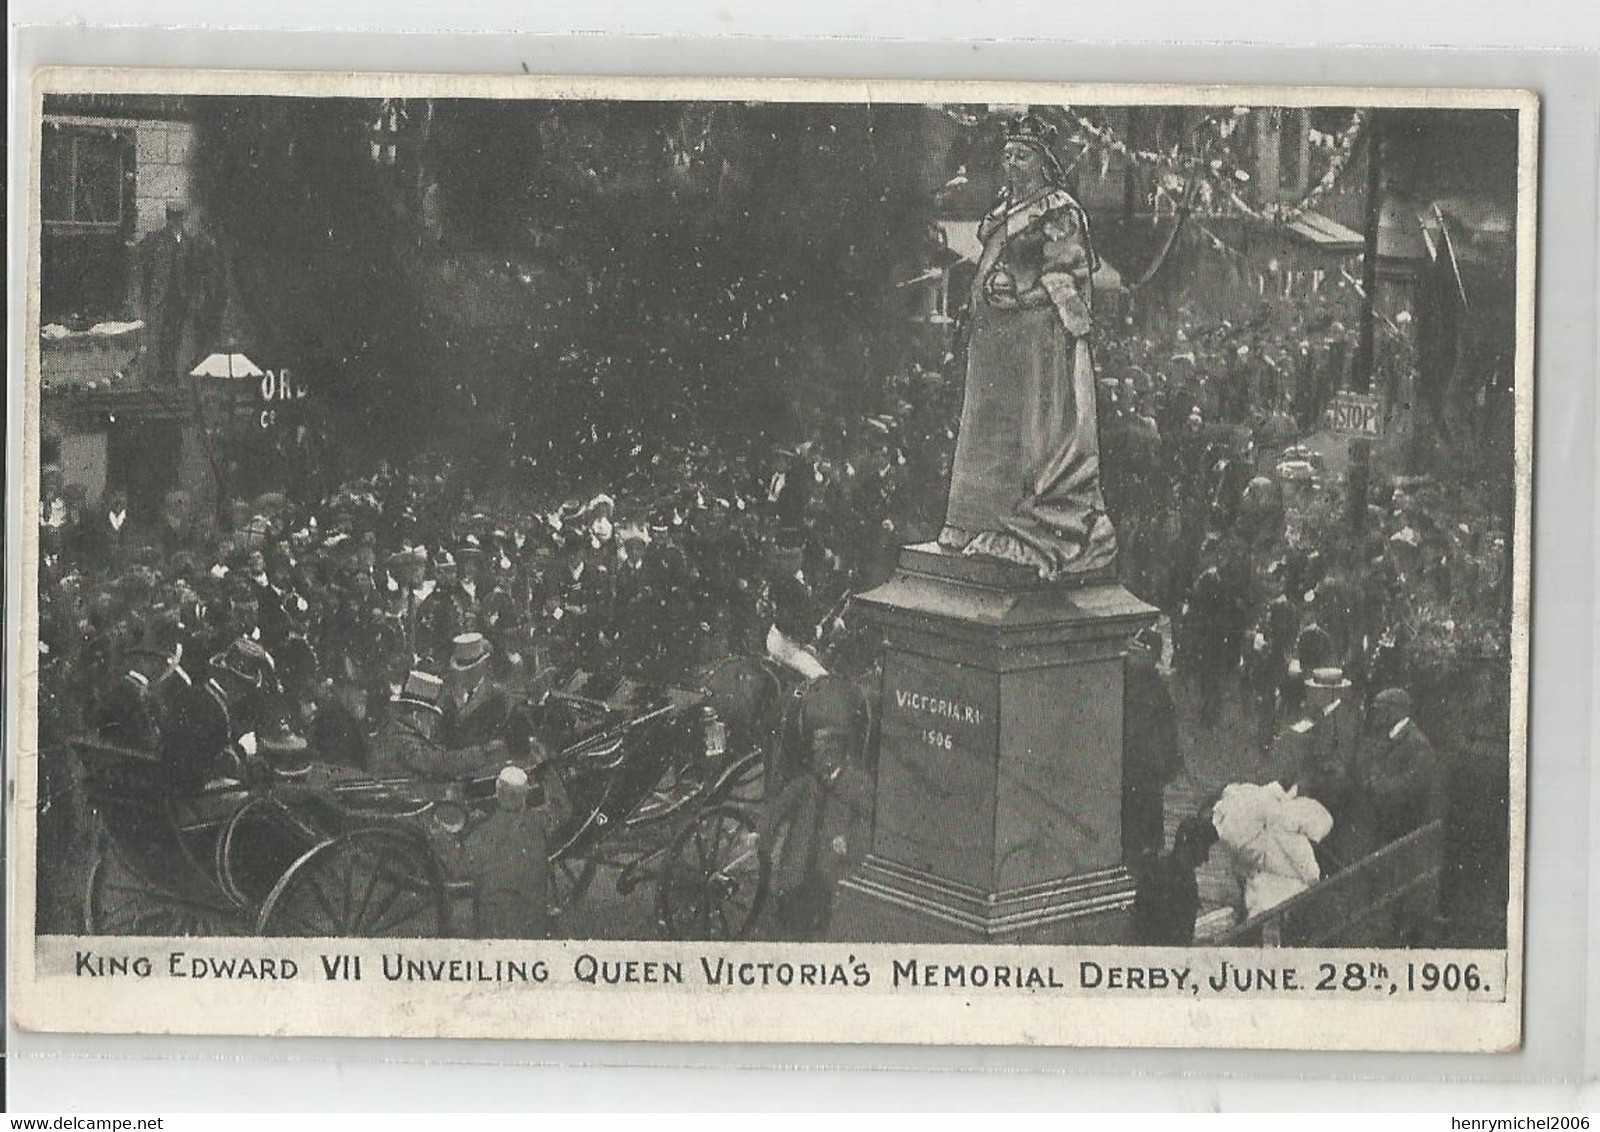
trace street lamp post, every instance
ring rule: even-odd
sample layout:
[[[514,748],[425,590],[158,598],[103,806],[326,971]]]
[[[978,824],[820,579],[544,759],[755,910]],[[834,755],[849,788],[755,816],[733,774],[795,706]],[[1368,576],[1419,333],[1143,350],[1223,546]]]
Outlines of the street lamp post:
[[[191,389],[196,420],[201,431],[207,459],[216,489],[214,512],[219,522],[224,514],[227,492],[227,477],[217,454],[214,436],[206,417],[200,382],[201,378],[231,382],[236,379],[259,378],[265,374],[253,361],[236,347],[229,345],[220,351],[209,354],[190,371]],[[231,383],[229,389],[231,415]]]

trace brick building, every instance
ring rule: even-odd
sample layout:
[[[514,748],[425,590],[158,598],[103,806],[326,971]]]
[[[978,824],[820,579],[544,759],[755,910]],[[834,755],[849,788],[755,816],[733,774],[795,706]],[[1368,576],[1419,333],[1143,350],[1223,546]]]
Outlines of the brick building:
[[[168,492],[184,490],[199,515],[209,514],[218,488],[206,425],[228,417],[242,390],[199,388],[187,378],[191,365],[217,346],[227,273],[215,248],[208,244],[192,197],[196,130],[189,99],[172,96],[61,94],[45,97],[40,154],[40,342],[41,428],[44,462],[59,465],[65,486],[78,488],[90,504],[112,490],[126,490],[135,522],[152,522]],[[208,281],[202,289],[192,284],[195,264]]]

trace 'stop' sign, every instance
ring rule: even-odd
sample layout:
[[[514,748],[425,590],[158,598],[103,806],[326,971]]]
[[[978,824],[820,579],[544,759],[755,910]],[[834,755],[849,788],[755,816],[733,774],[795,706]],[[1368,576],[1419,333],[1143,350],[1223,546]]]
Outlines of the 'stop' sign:
[[[1382,400],[1376,395],[1341,392],[1336,394],[1331,406],[1333,430],[1339,434],[1370,437],[1381,437],[1384,431]]]

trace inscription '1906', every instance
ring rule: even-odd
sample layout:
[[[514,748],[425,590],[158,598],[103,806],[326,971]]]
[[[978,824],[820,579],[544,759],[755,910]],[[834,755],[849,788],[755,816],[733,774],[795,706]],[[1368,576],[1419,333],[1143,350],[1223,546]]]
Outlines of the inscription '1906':
[[[926,713],[966,724],[981,725],[984,714],[980,708],[922,693],[895,690],[895,699],[898,708]]]

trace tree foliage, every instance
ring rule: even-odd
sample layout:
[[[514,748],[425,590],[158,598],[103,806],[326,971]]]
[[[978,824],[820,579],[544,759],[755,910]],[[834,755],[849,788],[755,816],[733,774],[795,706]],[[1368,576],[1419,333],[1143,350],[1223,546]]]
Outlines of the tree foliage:
[[[913,348],[903,293],[892,285],[924,254],[930,201],[911,155],[922,112],[915,108],[738,104],[409,101],[398,108],[397,160],[375,164],[369,145],[379,106],[370,100],[240,99],[208,104],[202,132],[203,201],[234,262],[250,320],[286,355],[304,359],[347,436],[371,455],[453,437],[463,451],[491,453],[495,464],[579,470],[588,463],[646,458],[661,445],[783,439],[803,430],[807,404],[840,402],[865,410],[885,375],[904,369]]]

